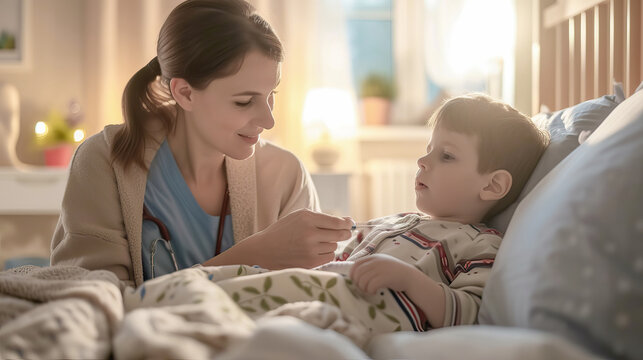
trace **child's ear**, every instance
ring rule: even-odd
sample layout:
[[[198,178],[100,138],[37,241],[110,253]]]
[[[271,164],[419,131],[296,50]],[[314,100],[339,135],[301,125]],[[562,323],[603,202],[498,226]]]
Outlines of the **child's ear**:
[[[489,174],[488,178],[488,182],[486,186],[480,191],[480,198],[483,200],[489,200],[493,201],[502,199],[509,191],[512,185],[512,177],[510,173],[505,170],[496,170]]]
[[[192,98],[193,92],[192,88],[188,82],[184,79],[180,78],[172,78],[170,81],[170,90],[173,97],[177,104],[179,104],[184,110],[188,111],[192,111]]]

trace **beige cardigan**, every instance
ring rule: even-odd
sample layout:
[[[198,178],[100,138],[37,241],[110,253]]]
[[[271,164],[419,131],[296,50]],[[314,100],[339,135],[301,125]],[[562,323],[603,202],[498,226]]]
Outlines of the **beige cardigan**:
[[[62,204],[62,211],[51,243],[51,265],[61,264],[81,266],[90,270],[103,269],[112,271],[120,279],[131,285],[140,285],[143,281],[141,254],[142,210],[148,172],[137,166],[130,167],[126,173],[123,167],[110,163],[110,151],[113,138],[121,125],[109,125],[102,132],[87,139],[77,150],[72,160],[68,182]],[[238,242],[270,225],[280,218],[299,208],[307,208],[319,211],[319,203],[312,180],[300,161],[291,153],[268,142],[260,141],[256,146],[255,154],[247,160],[225,159],[229,187],[234,239]],[[149,166],[160,146],[162,138],[155,141],[146,141],[144,162]]]

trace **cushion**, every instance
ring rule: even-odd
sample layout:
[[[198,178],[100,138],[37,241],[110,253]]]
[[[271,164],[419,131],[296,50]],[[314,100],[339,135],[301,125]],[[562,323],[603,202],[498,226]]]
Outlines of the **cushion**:
[[[537,329],[560,335],[602,356],[610,358],[643,358],[643,231],[643,91],[639,91],[619,105],[592,135],[543,179],[536,186],[519,205],[506,233],[484,291],[479,317],[481,323]]]
[[[488,225],[504,233],[520,201],[535,187],[537,183],[563,159],[579,146],[579,137],[582,132],[593,132],[624,98],[623,88],[619,82],[614,85],[614,95],[608,95],[593,99],[553,113],[540,113],[532,117],[537,126],[548,131],[551,139],[549,144],[527,182],[517,200],[503,211],[492,218]]]
[[[470,325],[436,329],[425,333],[411,332],[398,332],[378,335],[372,338],[366,348],[366,352],[375,360],[383,359],[450,359],[459,360],[463,359],[526,360],[558,359],[573,360],[586,360],[595,358],[583,349],[565,340],[540,331],[507,327]]]

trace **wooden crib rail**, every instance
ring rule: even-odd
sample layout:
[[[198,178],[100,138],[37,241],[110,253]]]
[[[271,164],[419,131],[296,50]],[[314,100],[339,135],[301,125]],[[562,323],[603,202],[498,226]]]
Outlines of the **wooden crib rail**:
[[[545,105],[552,110],[561,109],[598,96],[612,93],[613,81],[623,83],[626,96],[631,95],[642,80],[643,59],[641,55],[643,34],[641,23],[643,16],[642,0],[535,0],[533,4],[534,19],[532,33],[532,65],[534,69],[534,78],[532,82],[532,113],[539,113],[540,106]]]

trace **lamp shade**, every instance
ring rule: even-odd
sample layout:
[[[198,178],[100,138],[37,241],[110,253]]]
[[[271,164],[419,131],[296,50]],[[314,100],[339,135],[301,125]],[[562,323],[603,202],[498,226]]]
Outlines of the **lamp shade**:
[[[356,132],[356,103],[354,95],[350,92],[345,90],[334,88],[316,88],[310,90],[307,94],[304,105],[302,120],[307,137],[313,141],[318,140],[327,135],[334,139],[338,139],[354,137]]]

